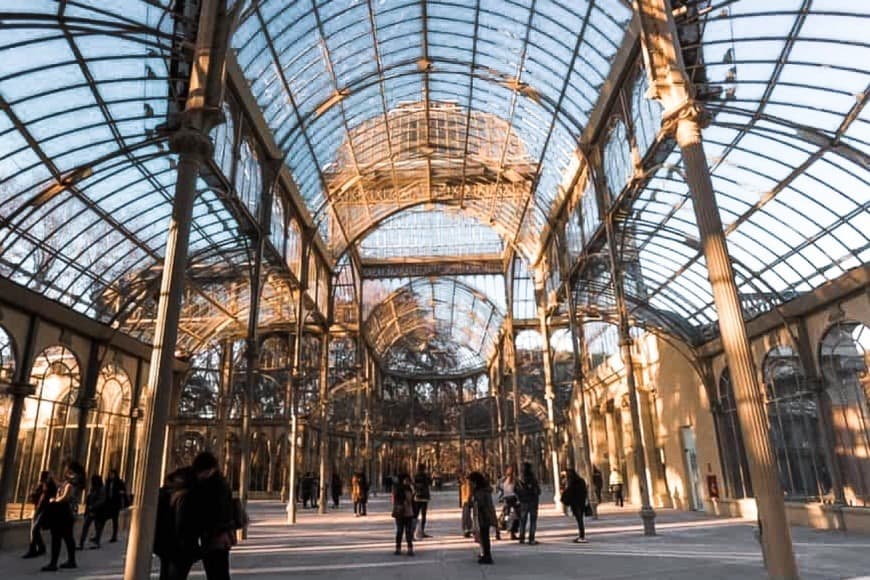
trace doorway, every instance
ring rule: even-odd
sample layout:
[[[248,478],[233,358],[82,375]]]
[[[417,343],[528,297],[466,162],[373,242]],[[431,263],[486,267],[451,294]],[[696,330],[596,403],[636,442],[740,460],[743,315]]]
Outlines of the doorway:
[[[697,458],[696,442],[694,430],[692,426],[685,426],[681,428],[681,437],[685,462],[689,479],[688,491],[691,509],[697,511],[704,511],[701,476]]]

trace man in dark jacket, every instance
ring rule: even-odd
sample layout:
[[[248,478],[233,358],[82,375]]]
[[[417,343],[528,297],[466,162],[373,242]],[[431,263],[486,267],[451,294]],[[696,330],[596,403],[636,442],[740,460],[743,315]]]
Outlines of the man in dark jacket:
[[[193,563],[200,559],[200,552],[198,538],[195,531],[182,527],[191,518],[185,518],[186,500],[194,476],[189,466],[174,471],[166,476],[163,487],[159,490],[153,553],[160,558],[160,580],[182,580],[186,578]]]
[[[120,478],[116,469],[110,469],[105,482],[107,519],[110,519],[112,523],[112,534],[109,542],[117,542],[118,524],[120,511],[129,505],[125,481]]]
[[[195,562],[201,559],[207,580],[229,580],[229,551],[235,543],[235,521],[232,491],[220,471],[215,456],[209,452],[201,452],[194,460],[190,467],[176,472],[176,480],[163,488],[158,510],[158,524],[154,550],[161,558],[161,580],[185,580]],[[171,530],[171,541],[161,536],[161,530]],[[167,571],[164,575],[164,565]]]
[[[586,543],[584,521],[585,512],[588,499],[588,488],[585,480],[573,469],[567,469],[566,486],[562,492],[561,499],[562,503],[569,507],[572,511],[578,526],[578,535],[573,542],[578,543]]]
[[[425,533],[427,518],[428,506],[431,496],[431,479],[426,470],[425,464],[420,463],[414,478],[414,511],[415,519],[419,520],[419,526],[418,539],[432,537]]]
[[[232,491],[220,471],[216,457],[208,452],[202,452],[194,460],[192,466],[194,480],[189,493],[190,515],[195,518],[202,557],[203,566],[207,580],[229,580],[229,551],[236,541]]]
[[[330,487],[331,494],[332,498],[333,508],[337,509],[339,506],[340,498],[342,494],[342,489],[343,483],[341,477],[337,471],[333,471]]]
[[[539,508],[539,498],[541,491],[539,484],[532,470],[532,465],[527,462],[523,463],[521,477],[516,487],[516,492],[520,508],[520,520],[519,543],[525,543],[526,531],[528,525],[528,544],[533,545],[537,544],[535,538]]]

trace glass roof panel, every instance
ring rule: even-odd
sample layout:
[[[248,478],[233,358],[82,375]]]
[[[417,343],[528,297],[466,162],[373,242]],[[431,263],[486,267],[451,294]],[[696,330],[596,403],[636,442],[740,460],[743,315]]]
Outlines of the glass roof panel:
[[[419,108],[423,126],[413,130],[422,157],[441,154],[443,145],[437,138],[439,127],[428,111],[457,106],[457,119],[485,114],[502,121],[498,138],[472,133],[472,123],[464,122],[462,133],[450,146],[462,153],[468,138],[502,141],[501,150],[493,149],[487,170],[496,187],[504,181],[536,183],[536,191],[527,190],[545,221],[559,195],[559,184],[570,180],[576,143],[587,117],[573,102],[595,103],[599,84],[609,72],[610,62],[622,40],[631,10],[617,0],[580,3],[482,0],[475,7],[453,1],[382,3],[294,3],[285,10],[278,10],[279,0],[269,0],[253,7],[234,39],[241,65],[260,106],[268,112],[290,107],[290,113],[265,117],[287,154],[286,161],[317,223],[333,217],[339,221],[338,228],[322,228],[330,236],[356,229],[347,222],[358,219],[358,213],[328,207],[344,200],[350,187],[355,198],[366,198],[369,207],[384,202],[384,184],[368,179],[375,167],[353,165],[360,129],[412,105]],[[417,194],[438,198],[464,198],[469,190],[441,182],[452,173],[463,184],[469,183],[469,166],[442,168],[434,159],[419,170],[429,192],[417,187]],[[382,159],[377,166],[392,173],[392,187],[403,181],[406,167],[390,157],[390,144],[398,147],[406,136],[388,122],[381,130],[382,138],[370,141]],[[522,219],[530,204],[516,202],[501,227],[516,237],[524,223],[531,228],[525,236],[539,245],[540,219]],[[523,171],[503,166],[511,162],[507,146],[513,139],[519,142],[529,161]],[[327,240],[337,257],[351,240]],[[396,199],[419,200],[407,190],[388,196],[393,207]],[[573,100],[568,113],[556,124],[562,101]],[[347,177],[335,183],[330,176],[346,173]],[[347,185],[358,170],[356,188]],[[341,144],[350,144],[350,156]]]
[[[500,258],[504,250],[504,244],[497,232],[461,211],[447,206],[432,207],[420,206],[400,213],[383,222],[360,242],[359,249],[361,257],[365,259],[374,259],[467,256],[494,256]]]

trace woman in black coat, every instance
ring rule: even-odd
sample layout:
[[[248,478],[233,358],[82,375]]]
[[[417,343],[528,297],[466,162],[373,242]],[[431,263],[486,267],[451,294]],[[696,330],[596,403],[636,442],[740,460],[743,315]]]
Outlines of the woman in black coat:
[[[27,558],[33,558],[41,555],[46,552],[46,547],[41,534],[41,529],[46,523],[44,518],[46,510],[50,501],[57,494],[57,487],[49,471],[43,471],[40,476],[39,483],[31,494],[30,499],[34,506],[34,510],[30,532],[30,543],[27,553],[22,557]]]
[[[472,493],[471,502],[472,506],[473,528],[480,543],[481,553],[477,563],[484,564],[493,564],[491,548],[490,529],[497,526],[497,517],[492,499],[492,489],[487,479],[482,473],[475,471],[468,475],[468,479],[471,485]]]
[[[578,543],[586,543],[585,533],[584,518],[586,507],[588,500],[588,488],[584,479],[573,469],[568,469],[566,485],[561,497],[562,503],[570,508],[576,520],[578,528],[578,535],[573,542]]]
[[[85,501],[85,518],[82,527],[78,547],[79,550],[83,550],[86,538],[92,523],[94,524],[95,528],[94,536],[91,538],[92,548],[99,548],[102,530],[108,515],[106,493],[104,484],[101,476],[97,474],[91,475],[90,486]]]

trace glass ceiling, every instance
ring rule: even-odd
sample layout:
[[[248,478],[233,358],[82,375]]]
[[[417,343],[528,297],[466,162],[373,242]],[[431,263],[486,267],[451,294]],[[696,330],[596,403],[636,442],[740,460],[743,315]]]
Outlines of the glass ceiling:
[[[166,140],[156,130],[173,104],[169,90],[170,66],[176,34],[168,0],[129,0],[114,4],[89,0],[59,2],[0,0],[0,265],[1,276],[150,343],[176,174],[176,157],[168,151]],[[212,332],[244,332],[250,300],[247,281],[251,258],[249,244],[224,199],[227,195],[200,179],[190,240],[190,269],[178,348],[191,351],[203,344]],[[263,318],[292,316],[285,282],[271,278],[267,283]]]
[[[233,40],[241,67],[305,202],[334,256],[358,250],[364,258],[417,260],[516,251],[527,259],[549,254],[541,245],[575,178],[585,170],[576,150],[632,14],[624,1],[373,1],[292,2],[268,0],[249,4]],[[178,103],[174,66],[183,34],[167,0],[30,0],[0,0],[0,275],[142,340],[151,341],[177,162],[158,127]],[[703,136],[746,314],[750,317],[868,263],[870,256],[870,113],[866,106],[870,77],[870,3],[845,0],[685,2],[678,21],[691,76],[713,119]],[[622,93],[623,120],[603,136],[605,182],[628,203],[618,215],[632,316],[698,343],[715,324],[716,318],[679,152],[657,135],[660,111],[645,98],[643,83]],[[366,329],[371,342],[396,369],[474,369],[489,358],[506,307],[503,276],[470,276],[441,280],[363,280],[363,316],[377,323],[394,320],[405,335],[383,326]],[[194,351],[218,333],[241,334],[247,324],[251,260],[250,228],[214,164],[198,183],[180,348]],[[581,308],[608,310],[612,304],[594,188],[581,183],[587,195],[568,220],[576,238],[568,254],[580,263],[571,282]],[[271,251],[261,322],[293,320],[284,260]],[[446,355],[438,362],[412,358],[427,341]],[[387,311],[402,303],[404,319]],[[447,313],[443,303],[464,299]],[[639,76],[627,70],[627,84]]]
[[[843,0],[807,6],[798,1],[777,1],[775,13],[769,3],[736,2],[681,25],[700,24],[703,34],[700,46],[707,90],[717,93],[706,105],[714,117],[702,136],[734,266],[745,315],[750,318],[870,261],[870,115],[865,107],[870,79],[867,67],[870,51],[865,32],[870,24],[870,4],[859,14],[857,4]],[[630,216],[620,226],[629,298],[635,315],[697,341],[709,336],[715,327],[716,315],[680,153],[675,149],[659,164],[648,166],[651,178],[637,193]],[[599,306],[610,303],[606,269],[592,264],[576,288],[579,304],[588,303],[596,293]]]
[[[632,13],[622,0],[583,1],[481,0],[474,5],[462,1],[318,2],[263,1],[253,4],[234,37],[239,63],[277,141],[287,154],[287,163],[307,204],[336,255],[353,239],[352,224],[338,203],[354,189],[377,219],[380,200],[395,209],[397,196],[414,206],[425,195],[462,204],[466,197],[488,199],[489,217],[516,239],[524,234],[526,255],[532,257],[556,200],[563,196],[577,169],[576,139],[585,126]],[[407,190],[408,157],[418,161],[409,172],[429,185],[416,192]],[[518,191],[527,199],[505,214],[498,209],[500,196],[517,197]],[[438,167],[460,158],[462,170],[445,177]],[[475,183],[490,186],[476,192]]]
[[[465,257],[487,255],[501,257],[504,251],[504,243],[496,231],[457,209],[446,206],[430,207],[420,206],[405,211],[383,222],[362,240],[359,246],[360,256],[364,259]]]

